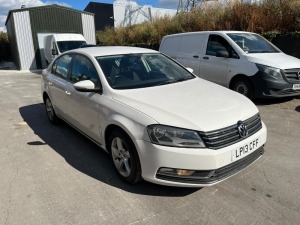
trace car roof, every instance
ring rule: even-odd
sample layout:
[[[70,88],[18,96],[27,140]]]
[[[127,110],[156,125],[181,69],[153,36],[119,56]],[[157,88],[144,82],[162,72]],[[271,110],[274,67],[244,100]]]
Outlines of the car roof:
[[[120,46],[99,46],[97,47],[81,48],[68,51],[68,53],[80,53],[89,55],[94,57],[99,56],[113,55],[141,53],[158,53],[157,51],[149,49],[143,48],[134,47]]]

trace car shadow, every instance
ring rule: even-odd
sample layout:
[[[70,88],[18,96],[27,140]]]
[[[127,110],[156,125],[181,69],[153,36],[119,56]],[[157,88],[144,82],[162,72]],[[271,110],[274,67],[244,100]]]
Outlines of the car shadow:
[[[300,105],[296,107],[295,110],[298,112],[300,112]]]
[[[64,122],[61,122],[57,125],[52,125],[48,120],[45,110],[44,104],[40,103],[21,107],[19,110],[20,114],[24,120],[34,132],[34,133],[40,137],[42,141],[38,140],[32,140],[26,144],[33,146],[48,145],[59,154],[75,169],[91,177],[107,184],[135,194],[158,196],[185,196],[193,193],[199,190],[199,188],[185,188],[162,186],[154,184],[144,181],[134,185],[127,184],[121,181],[114,170],[113,166],[108,154],[103,150],[102,150],[95,144]]]
[[[290,101],[294,99],[294,97],[284,97],[280,98],[268,98],[254,99],[254,103],[257,105],[273,105],[283,103]]]

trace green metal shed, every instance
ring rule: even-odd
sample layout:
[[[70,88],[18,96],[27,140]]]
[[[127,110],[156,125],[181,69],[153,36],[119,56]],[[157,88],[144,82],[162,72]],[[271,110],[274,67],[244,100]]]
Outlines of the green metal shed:
[[[46,67],[46,64],[44,56],[44,43],[43,41],[45,36],[56,33],[78,33],[84,36],[88,44],[96,44],[95,31],[94,14],[57,5],[48,5],[46,6],[18,9],[14,10],[10,10],[5,24],[7,29],[8,37],[11,44],[11,49],[14,62],[19,70],[31,70],[42,69]]]

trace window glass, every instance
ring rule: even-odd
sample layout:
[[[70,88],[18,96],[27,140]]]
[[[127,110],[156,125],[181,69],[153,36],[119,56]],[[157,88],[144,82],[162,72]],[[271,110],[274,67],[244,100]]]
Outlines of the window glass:
[[[192,79],[194,78],[194,76],[174,61],[163,55],[158,53],[146,53],[144,54],[128,54],[108,56],[101,56],[96,58],[107,80],[111,87],[115,89],[128,89],[149,87],[154,86],[171,84],[169,83],[181,82],[185,80]]]
[[[234,58],[238,58],[238,55],[227,41],[222,37],[218,35],[210,35],[207,48],[206,54],[209,55],[216,56],[218,51],[227,51],[230,57]]]
[[[84,56],[80,55],[77,55],[74,60],[73,65],[71,72],[70,79],[71,82],[74,83],[85,80],[91,80],[95,85],[95,87],[99,87],[100,86],[99,77],[97,72],[94,66],[90,60]]]
[[[58,41],[57,44],[60,51],[62,53],[69,50],[80,48],[82,46],[86,45],[86,42],[84,41]]]
[[[246,53],[276,53],[280,52],[270,44],[270,43],[260,36],[256,34],[246,33],[228,33],[227,35]]]
[[[72,56],[70,55],[63,55],[63,56],[59,58],[54,62],[53,67],[52,67],[54,72],[52,73],[56,74],[56,75],[66,79],[68,75],[68,71],[72,58]]]

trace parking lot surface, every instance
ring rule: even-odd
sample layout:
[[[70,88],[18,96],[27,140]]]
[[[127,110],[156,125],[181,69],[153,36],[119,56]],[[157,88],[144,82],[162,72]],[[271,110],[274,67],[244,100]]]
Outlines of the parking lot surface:
[[[40,74],[0,71],[0,224],[32,225],[63,224],[81,225],[102,224],[237,224],[241,225],[256,224],[299,224],[300,218],[300,107],[300,98],[275,100],[261,100],[255,102],[268,129],[268,137],[264,155],[256,162],[238,174],[214,186],[200,189],[166,187],[144,182],[133,186],[123,183],[117,176],[107,154],[76,131],[64,123],[54,126],[48,123],[40,91]]]

